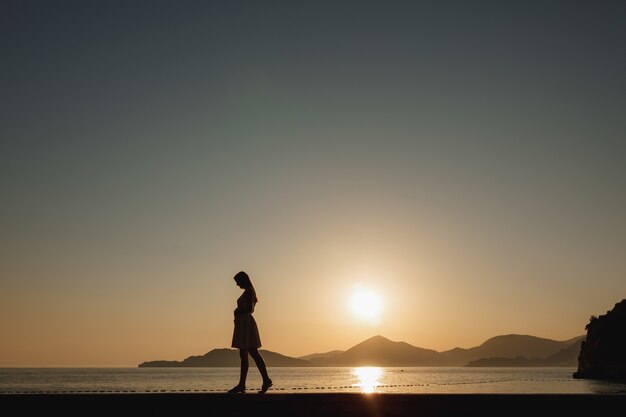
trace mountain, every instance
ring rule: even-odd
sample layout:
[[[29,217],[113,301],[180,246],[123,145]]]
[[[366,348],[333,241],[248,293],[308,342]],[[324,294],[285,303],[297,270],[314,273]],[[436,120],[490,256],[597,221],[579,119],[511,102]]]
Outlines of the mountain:
[[[626,299],[623,299],[604,315],[598,317],[592,316],[586,327],[587,333],[585,340],[582,344],[578,361],[578,370],[572,375],[576,378],[586,378],[616,380],[626,380]]]
[[[364,341],[349,349],[344,352],[329,357],[312,359],[311,361],[314,365],[321,366],[366,366],[370,365],[381,366],[426,366],[439,364],[440,360],[440,354],[434,350],[419,348],[403,342],[394,342],[382,336],[378,335]]]
[[[297,358],[285,356],[275,352],[264,350],[260,351],[268,367],[338,366],[513,366],[576,366],[576,360],[584,335],[564,341],[558,341],[526,335],[511,334],[493,337],[478,346],[469,349],[457,348],[442,352],[417,347],[404,342],[396,342],[379,335],[368,339],[345,351],[337,350],[321,353],[315,353]],[[202,356],[191,356],[182,361],[153,361],[141,363],[138,367],[238,367],[240,363],[238,352],[234,349],[214,349]]]
[[[344,352],[345,351],[339,350],[333,350],[328,352],[322,353],[315,353],[299,357],[299,359],[308,360],[306,361],[311,361],[319,359],[323,359],[331,357]]]
[[[583,339],[578,339],[569,346],[545,358],[537,357],[529,357],[520,356],[512,358],[506,357],[497,357],[481,358],[470,362],[465,366],[470,367],[562,367],[572,367],[576,366],[581,345]]]
[[[241,363],[237,349],[214,349],[204,355],[200,356],[191,356],[182,361],[151,361],[142,363],[137,367],[239,367]],[[301,359],[285,356],[278,353],[266,350],[259,350],[268,367],[300,367],[313,366],[310,362]]]
[[[572,345],[577,340],[583,337],[582,336],[565,341],[558,341],[527,335],[510,334],[493,337],[489,339],[479,346],[468,349],[458,348],[447,351],[441,353],[444,358],[446,363],[451,366],[460,366],[472,361],[485,358],[515,358],[519,357],[532,358],[544,358]]]
[[[304,357],[317,366],[359,366],[363,365],[382,366],[464,366],[469,363],[473,366],[576,366],[576,353],[584,336],[580,336],[564,341],[558,341],[526,335],[511,334],[498,336],[489,339],[480,345],[469,349],[457,348],[442,352],[416,347],[403,342],[394,342],[381,336],[375,336],[342,353],[332,354],[328,352],[324,354],[315,354]],[[508,365],[486,365],[500,361]],[[471,363],[479,360],[483,362]],[[520,358],[525,360],[516,360]]]
[[[483,358],[472,361],[465,365],[467,367],[540,367],[542,359],[540,358],[531,358],[519,357],[513,358],[495,357],[490,358]]]
[[[578,359],[584,337],[585,336],[578,338],[578,340],[573,342],[570,346],[565,348],[546,358],[546,362],[550,364],[549,366],[569,366],[576,367]]]

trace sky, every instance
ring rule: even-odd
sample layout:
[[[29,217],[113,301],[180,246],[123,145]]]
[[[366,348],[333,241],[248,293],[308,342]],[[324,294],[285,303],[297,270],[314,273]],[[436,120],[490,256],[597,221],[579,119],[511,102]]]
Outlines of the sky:
[[[298,1],[7,1],[0,8],[0,366],[134,366],[146,360],[179,360],[231,345],[232,314],[241,291],[231,278],[240,270],[248,272],[260,298],[254,313],[264,348],[292,356],[349,348],[374,334],[435,350],[475,346],[496,335],[515,333],[564,340],[583,334],[590,316],[603,314],[626,296],[626,55],[624,51],[626,7],[622,1]],[[351,300],[363,290],[376,295],[379,311],[367,320],[350,310]]]

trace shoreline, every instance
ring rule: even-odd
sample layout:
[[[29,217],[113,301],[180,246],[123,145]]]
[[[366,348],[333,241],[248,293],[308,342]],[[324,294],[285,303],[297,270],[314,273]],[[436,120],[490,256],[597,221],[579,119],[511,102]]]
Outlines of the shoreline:
[[[393,394],[325,393],[289,394],[279,393],[255,394],[195,393],[145,393],[111,394],[0,394],[0,405],[6,410],[17,409],[22,414],[32,411],[55,415],[82,415],[94,413],[147,413],[151,415],[176,415],[194,410],[218,416],[241,416],[248,415],[345,417],[350,416],[379,416],[400,417],[418,415],[430,416],[489,415],[531,415],[557,409],[559,415],[576,416],[588,416],[603,411],[626,409],[626,394]]]

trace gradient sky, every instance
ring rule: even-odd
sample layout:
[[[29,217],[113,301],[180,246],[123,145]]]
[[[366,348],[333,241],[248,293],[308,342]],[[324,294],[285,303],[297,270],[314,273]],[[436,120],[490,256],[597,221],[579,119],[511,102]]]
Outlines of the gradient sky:
[[[133,366],[145,360],[179,359],[230,345],[237,288],[231,277],[240,270],[248,271],[261,299],[255,313],[264,347],[291,356],[347,348],[375,334],[436,350],[474,346],[498,334],[519,333],[562,340],[583,334],[589,316],[603,314],[626,295],[626,3],[619,1],[428,2],[250,1],[7,1],[0,6],[0,366]],[[377,324],[357,321],[346,307],[356,284],[371,288],[384,298],[383,314]]]

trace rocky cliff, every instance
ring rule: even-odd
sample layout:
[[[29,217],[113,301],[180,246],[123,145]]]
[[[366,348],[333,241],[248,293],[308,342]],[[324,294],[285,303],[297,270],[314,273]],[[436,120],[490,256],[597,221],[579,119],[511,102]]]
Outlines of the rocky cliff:
[[[592,316],[586,327],[587,333],[585,341],[583,341],[578,359],[578,370],[572,375],[576,378],[609,379],[626,379],[626,298],[604,315],[598,317]]]

